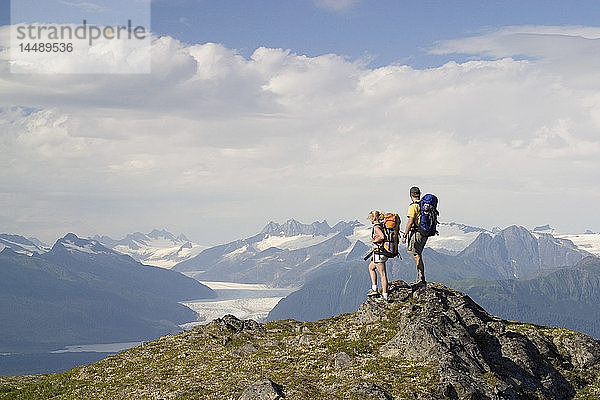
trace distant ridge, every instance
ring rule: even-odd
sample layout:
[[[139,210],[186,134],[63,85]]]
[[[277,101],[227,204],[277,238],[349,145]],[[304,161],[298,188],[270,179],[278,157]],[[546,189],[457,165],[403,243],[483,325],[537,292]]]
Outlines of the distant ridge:
[[[332,233],[346,232],[357,226],[363,225],[358,221],[352,221],[348,222],[340,221],[332,228],[325,219],[323,222],[316,221],[311,224],[304,224],[294,219],[290,219],[281,224],[271,221],[262,230],[259,235],[263,235],[265,234],[277,236],[290,236],[305,235],[326,236]]]
[[[542,232],[551,233],[555,230],[548,224],[546,224],[544,225],[535,227],[533,230],[533,232]]]
[[[596,338],[600,339],[600,311],[597,306],[600,302],[600,258],[590,256],[583,259],[571,267],[558,268],[547,272],[541,276],[524,280],[503,280],[497,281],[467,280],[448,283],[455,288],[469,294],[474,299],[491,312],[504,318],[531,322],[539,324],[563,327],[583,332]]]
[[[497,271],[501,277],[509,279],[527,277],[538,273],[544,269],[559,266],[573,265],[583,258],[592,254],[578,248],[571,240],[556,238],[549,234],[539,233],[535,236],[525,228],[520,226],[510,226],[493,236],[485,233],[480,234],[471,244],[460,253],[459,257],[479,260]]]
[[[192,242],[183,234],[176,236],[164,229],[161,230],[155,229],[146,234],[139,232],[126,235],[123,239],[117,240],[111,238],[107,236],[94,236],[93,239],[112,249],[121,253],[126,254],[147,265],[151,265],[166,268],[171,268],[178,263],[194,257],[207,247]]]
[[[176,272],[143,265],[128,256],[107,248],[97,241],[80,238],[70,232],[55,243],[50,251],[42,254],[27,255],[19,254],[6,247],[0,254],[0,352],[54,350],[68,345],[125,342],[144,340],[180,331],[179,325],[197,320],[196,312],[178,303],[182,301],[216,297],[215,293],[205,285]]]
[[[26,238],[20,235],[0,234],[0,251],[5,248],[9,248],[18,253],[23,254],[30,255],[37,254],[41,254],[49,250],[49,246],[35,238]]]
[[[281,224],[271,221],[265,227],[260,233],[263,234],[287,236],[306,235],[326,235],[332,232],[332,229],[326,221],[320,222],[315,222],[309,225],[303,224],[293,219],[289,219],[285,223]]]
[[[323,265],[333,261],[345,260],[350,254],[354,257],[360,257],[353,251],[358,238],[348,239],[354,234],[356,229],[364,229],[363,236],[368,236],[367,229],[359,221],[341,222],[332,227],[325,221],[321,222],[317,221],[311,224],[304,224],[293,219],[281,224],[271,221],[256,235],[207,249],[196,256],[177,264],[173,269],[190,275],[200,280],[222,280],[246,283],[264,283],[276,286],[299,286],[304,280],[304,275],[317,270]]]
[[[178,264],[173,268],[201,280],[219,280],[260,283],[276,286],[300,286],[313,274],[324,272],[335,264],[357,260],[362,261],[363,254],[358,254],[357,243],[361,243],[361,250],[368,246],[371,228],[357,221],[341,222],[332,227],[325,221],[305,225],[291,218],[284,223],[269,222],[260,233],[245,239],[241,239],[206,249],[197,255]],[[573,264],[590,254],[574,245],[571,241],[542,233],[533,234],[524,227],[512,226],[494,233],[484,229],[456,223],[440,224],[441,235],[432,237],[428,242],[428,251],[435,250],[430,261],[439,267],[433,277],[437,280],[470,278],[493,279],[533,276],[544,269]],[[402,247],[403,261],[394,260],[393,265],[400,270],[414,270],[410,258]]]

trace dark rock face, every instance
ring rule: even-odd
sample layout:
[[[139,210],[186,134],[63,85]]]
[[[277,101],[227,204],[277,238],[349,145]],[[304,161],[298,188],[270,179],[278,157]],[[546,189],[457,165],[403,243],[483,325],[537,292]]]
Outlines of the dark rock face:
[[[418,361],[437,360],[442,390],[448,398],[489,398],[512,399],[530,398],[569,399],[574,396],[575,390],[558,368],[566,366],[567,370],[572,370],[576,365],[579,370],[600,363],[600,343],[584,335],[571,332],[552,339],[526,328],[512,329],[510,323],[490,315],[467,296],[438,284],[428,284],[417,288],[397,280],[392,287],[390,297],[406,304],[401,309],[400,324],[397,335],[380,348],[381,356],[390,357],[401,355],[409,360]],[[373,314],[372,308],[378,306],[369,301],[362,306],[358,313]]]
[[[251,331],[255,330],[260,331],[265,331],[262,325],[253,320],[241,320],[236,317],[232,315],[226,315],[223,317],[215,320],[211,322],[211,325],[217,326],[223,330],[230,331],[234,333],[239,333],[243,331]]]
[[[364,382],[353,388],[354,394],[358,397],[362,399],[377,400],[392,400],[392,397],[384,390],[376,385],[368,382]]]
[[[414,393],[415,398],[484,399],[572,399],[584,382],[567,378],[600,370],[600,342],[580,333],[556,328],[547,328],[503,320],[488,313],[468,296],[440,284],[433,283],[410,285],[402,281],[393,281],[389,290],[392,305],[375,299],[369,299],[350,317],[359,326],[373,326],[394,318],[396,334],[379,348],[379,356],[392,360],[400,358],[413,362],[433,364],[439,379],[436,392],[430,397]],[[368,399],[392,399],[391,395],[373,383],[365,382],[351,389],[356,397]],[[334,368],[342,370],[352,363],[352,359],[345,351],[331,356]],[[389,308],[394,308],[394,316],[389,315]]]

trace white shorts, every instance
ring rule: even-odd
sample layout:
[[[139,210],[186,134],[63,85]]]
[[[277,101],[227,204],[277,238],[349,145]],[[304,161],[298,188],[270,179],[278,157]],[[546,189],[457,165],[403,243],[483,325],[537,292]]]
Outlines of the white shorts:
[[[389,258],[384,255],[378,254],[377,253],[373,253],[373,262],[376,263],[385,263],[388,259]]]

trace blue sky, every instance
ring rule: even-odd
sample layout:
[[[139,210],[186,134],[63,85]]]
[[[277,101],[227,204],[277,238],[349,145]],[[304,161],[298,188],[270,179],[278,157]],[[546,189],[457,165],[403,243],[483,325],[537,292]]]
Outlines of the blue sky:
[[[109,72],[122,65],[135,65],[140,53],[116,41],[77,51],[75,60],[60,54],[49,54],[43,63],[26,63],[32,74],[10,73],[16,62],[10,56],[8,2],[3,0],[0,18],[0,90],[0,224],[5,232],[37,236],[49,243],[69,231],[85,237],[103,233],[117,239],[131,232],[165,228],[205,244],[215,244],[255,234],[268,222],[295,218],[304,222],[364,219],[371,209],[405,213],[409,187],[416,184],[440,197],[441,219],[489,228],[518,224],[530,228],[548,223],[561,232],[600,231],[600,214],[592,213],[583,218],[572,216],[573,198],[584,197],[592,204],[600,202],[600,188],[593,184],[600,172],[600,23],[600,3],[552,1],[362,1],[358,0],[242,1],[159,0],[151,2],[152,59],[151,74],[82,74],[86,69]],[[91,21],[108,11],[122,19],[128,16],[117,2],[43,0],[78,24],[83,15]]]
[[[467,61],[470,55],[459,54],[447,55],[431,54],[431,50],[438,42],[470,36],[513,25],[594,26],[600,13],[600,3],[596,1],[580,1],[576,2],[532,0],[524,1],[505,0],[501,1],[410,1],[388,0],[371,1],[359,0],[294,0],[290,1],[270,0],[152,0],[150,9],[152,31],[157,35],[167,35],[188,44],[219,43],[247,58],[259,47],[290,49],[293,53],[313,57],[330,53],[346,57],[350,60],[362,60],[372,67],[393,64],[405,64],[417,68],[437,67],[450,60]],[[95,12],[91,1],[75,0],[21,0],[17,2],[28,17],[29,22],[80,23],[83,11],[88,21],[100,20],[103,12]],[[137,2],[113,0],[101,2],[103,7],[111,7],[118,12],[111,13],[126,20],[127,15],[140,17],[136,10],[144,9]],[[0,25],[10,24],[10,0],[2,0],[0,8]],[[83,7],[72,7],[80,3]]]
[[[346,56],[353,60],[367,59],[372,67],[395,63],[406,64],[419,68],[438,66],[450,58],[427,53],[439,41],[459,38],[511,25],[571,25],[594,26],[600,14],[600,4],[596,1],[579,1],[575,2],[534,0],[522,1],[507,0],[499,1],[416,1],[382,0],[377,1],[339,0],[322,1],[300,0],[283,1],[277,0],[155,0],[151,2],[152,31],[158,35],[168,35],[189,44],[211,42],[220,43],[246,57],[250,56],[255,49],[261,46],[288,49],[300,55],[315,56],[330,53]],[[21,0],[21,2],[39,3],[36,12],[28,11],[29,16],[47,15],[46,20],[57,23],[67,21],[80,23],[79,17],[69,17],[68,5],[73,3],[92,4],[86,1],[55,1]],[[1,26],[9,23],[9,0],[2,0]],[[114,0],[114,4],[127,4],[122,1]],[[460,60],[459,55],[452,58]],[[50,15],[48,9],[54,12]]]
[[[600,11],[600,4],[596,1],[580,1],[576,2],[531,0],[525,1],[403,1],[395,0],[331,2],[341,4],[339,9],[322,5],[315,1],[184,1],[153,1],[152,12],[153,31],[159,34],[167,34],[188,43],[217,42],[248,57],[259,46],[289,49],[298,54],[312,56],[333,53],[355,59],[369,58],[373,67],[394,63],[408,64],[415,67],[437,66],[449,58],[429,55],[427,51],[438,41],[458,38],[510,25],[595,25]]]

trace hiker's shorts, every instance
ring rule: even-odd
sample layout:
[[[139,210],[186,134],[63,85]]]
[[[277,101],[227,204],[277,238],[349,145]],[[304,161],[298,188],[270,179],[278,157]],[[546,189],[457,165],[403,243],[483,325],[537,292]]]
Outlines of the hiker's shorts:
[[[387,261],[388,257],[384,256],[386,255],[378,254],[374,252],[373,255],[373,262],[376,263],[384,263]]]
[[[415,255],[421,255],[422,253],[428,238],[428,236],[423,235],[420,231],[416,230],[414,231],[409,231],[407,243],[407,251]]]

